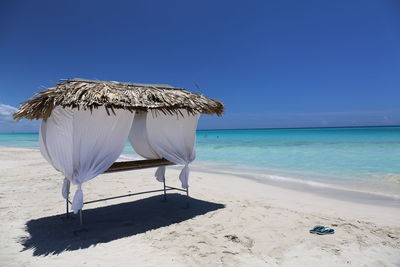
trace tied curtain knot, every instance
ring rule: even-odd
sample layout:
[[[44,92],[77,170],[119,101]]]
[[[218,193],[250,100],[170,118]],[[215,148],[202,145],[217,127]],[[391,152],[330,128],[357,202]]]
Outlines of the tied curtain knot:
[[[158,167],[155,173],[155,178],[156,176],[157,181],[162,182],[166,181],[165,180],[165,176],[166,168],[165,166],[162,166]]]
[[[70,181],[65,177],[63,181],[62,191],[62,195],[64,199],[68,199],[70,191]]]
[[[189,169],[189,163],[186,163],[181,172],[179,176],[179,180],[180,178],[182,188],[187,189],[188,189],[189,185],[188,186]]]
[[[74,196],[72,204],[72,210],[73,210],[76,215],[80,209],[81,210],[83,206],[83,198],[82,185],[80,184],[78,184],[77,189]]]

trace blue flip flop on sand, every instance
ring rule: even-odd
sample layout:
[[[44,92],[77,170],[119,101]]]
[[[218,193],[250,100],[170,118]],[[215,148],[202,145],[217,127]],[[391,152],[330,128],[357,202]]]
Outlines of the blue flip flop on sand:
[[[314,228],[309,231],[310,233],[314,234],[323,235],[334,234],[334,229],[320,225],[316,225]]]

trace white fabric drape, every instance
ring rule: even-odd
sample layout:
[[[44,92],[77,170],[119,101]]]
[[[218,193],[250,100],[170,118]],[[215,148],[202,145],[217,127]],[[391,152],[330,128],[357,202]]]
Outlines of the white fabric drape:
[[[39,135],[39,144],[41,153],[48,162],[58,171],[64,174],[65,177],[63,182],[62,195],[65,199],[69,197],[70,181],[72,178],[73,171],[72,154],[72,146],[64,145],[64,142],[72,143],[72,125],[73,111],[68,108],[64,109],[57,107],[52,112],[51,116],[46,120],[42,120]]]
[[[68,198],[70,182],[78,186],[73,199],[72,208],[76,214],[83,206],[83,199],[82,184],[102,173],[112,165],[121,153],[129,134],[134,116],[134,113],[123,110],[115,110],[115,114],[108,115],[104,107],[100,107],[92,110],[74,109],[57,107],[52,110],[51,116],[46,121],[42,121],[40,131],[40,150],[42,154],[54,168],[64,174],[65,177],[62,192],[64,197]]]
[[[148,136],[147,125],[146,127],[147,121],[147,112],[137,111],[135,115],[130,132],[129,136],[129,140],[132,146],[137,153],[143,157],[147,159],[157,159],[161,158],[152,148],[149,142]]]
[[[159,113],[155,115],[150,112],[147,115],[146,125],[149,145],[159,156],[168,160],[176,164],[185,165],[181,172],[179,177],[182,187],[186,189],[189,187],[188,183],[189,169],[188,165],[195,159],[195,149],[196,131],[199,115],[189,115],[186,110],[180,110],[183,115],[168,115]],[[160,167],[155,174],[158,180],[164,179],[165,167]]]
[[[189,171],[188,164],[195,159],[195,142],[197,122],[200,115],[190,115],[184,110],[180,110],[183,115],[167,115],[160,112],[156,115],[149,112],[137,112],[135,116],[129,136],[130,143],[136,152],[143,157],[147,159],[153,159],[164,158],[176,164],[185,165],[179,177],[183,188],[188,188],[188,179]],[[160,166],[156,171],[155,175],[157,180],[161,182],[165,181],[165,166]]]
[[[132,127],[129,136],[129,140],[131,145],[138,154],[147,159],[157,159],[162,158],[158,153],[153,150],[149,142],[148,136],[147,125],[147,112],[138,111],[140,112],[136,112],[132,125]],[[163,182],[165,179],[165,166],[160,166],[155,173],[155,177],[159,182]]]

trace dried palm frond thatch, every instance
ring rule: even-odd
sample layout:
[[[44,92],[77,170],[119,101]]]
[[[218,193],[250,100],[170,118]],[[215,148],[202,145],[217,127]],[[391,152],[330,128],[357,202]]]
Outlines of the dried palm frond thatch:
[[[20,108],[12,117],[17,120],[21,118],[34,119],[45,119],[49,117],[54,107],[58,106],[76,108],[92,109],[100,106],[104,106],[109,114],[114,113],[114,109],[137,110],[161,112],[165,114],[179,114],[179,109],[185,109],[192,114],[215,114],[220,115],[223,113],[224,107],[222,103],[216,100],[205,97],[202,95],[189,92],[179,88],[175,88],[169,85],[142,84],[134,83],[126,83],[110,81],[103,81],[79,79],[62,80],[57,86],[38,93],[32,98],[22,104]]]

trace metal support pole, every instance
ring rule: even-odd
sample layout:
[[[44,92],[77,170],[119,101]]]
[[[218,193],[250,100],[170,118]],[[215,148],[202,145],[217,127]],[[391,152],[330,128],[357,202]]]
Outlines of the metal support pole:
[[[164,176],[163,187],[164,185],[164,201],[166,202],[167,201],[166,190],[166,181],[164,180],[166,180]]]
[[[78,235],[83,232],[87,232],[89,230],[85,228],[84,229],[83,222],[83,211],[81,208],[79,211],[79,219],[80,223],[79,227],[78,227],[72,232],[76,235]]]
[[[66,200],[66,217],[69,218],[69,206],[68,197]]]
[[[189,199],[190,201],[189,192],[189,188],[187,188],[186,191],[187,204],[186,207],[189,208],[190,206]]]

